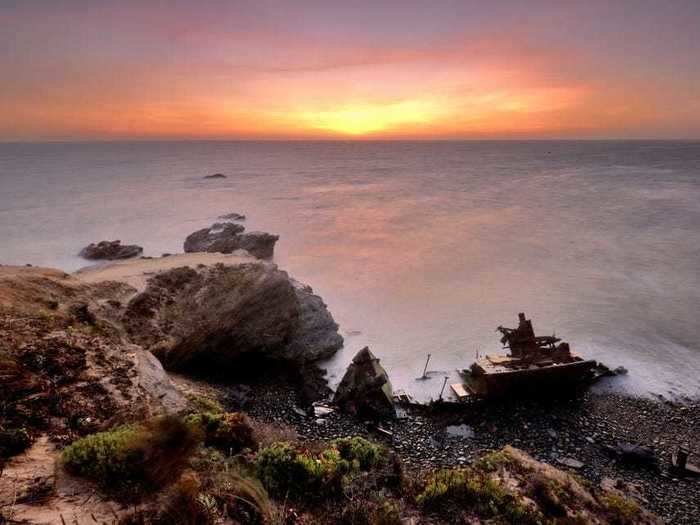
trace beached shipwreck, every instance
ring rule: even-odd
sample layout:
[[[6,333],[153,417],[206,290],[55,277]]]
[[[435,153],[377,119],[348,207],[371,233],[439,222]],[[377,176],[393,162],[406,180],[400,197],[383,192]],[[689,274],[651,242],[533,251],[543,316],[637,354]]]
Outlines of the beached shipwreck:
[[[536,336],[531,322],[524,313],[520,313],[518,328],[508,328],[500,326],[496,329],[502,334],[501,342],[510,353],[502,355],[487,355],[476,360],[468,370],[460,371],[465,382],[452,384],[451,388],[460,401],[483,398],[516,397],[535,394],[544,395],[557,393],[574,388],[592,377],[597,364],[595,360],[587,360],[571,351],[569,344],[554,336]]]

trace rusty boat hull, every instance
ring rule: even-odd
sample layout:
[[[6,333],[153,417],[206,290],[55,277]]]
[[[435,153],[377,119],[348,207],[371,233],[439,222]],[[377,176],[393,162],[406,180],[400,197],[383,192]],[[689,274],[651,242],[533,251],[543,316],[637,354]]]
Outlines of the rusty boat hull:
[[[546,364],[536,363],[526,367],[510,368],[507,363],[512,359],[508,356],[488,356],[477,361],[472,367],[471,371],[465,371],[465,390],[472,396],[480,398],[493,398],[532,395],[545,395],[549,396],[576,389],[590,377],[597,364],[596,360],[585,360],[574,356],[571,362]]]

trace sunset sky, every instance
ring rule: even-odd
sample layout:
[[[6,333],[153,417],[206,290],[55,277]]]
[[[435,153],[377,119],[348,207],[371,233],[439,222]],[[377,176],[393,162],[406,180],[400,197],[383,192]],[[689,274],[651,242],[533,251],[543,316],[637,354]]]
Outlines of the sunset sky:
[[[405,138],[700,138],[700,0],[474,1],[423,0],[219,1],[0,0],[0,141],[46,140],[304,138],[380,139]]]

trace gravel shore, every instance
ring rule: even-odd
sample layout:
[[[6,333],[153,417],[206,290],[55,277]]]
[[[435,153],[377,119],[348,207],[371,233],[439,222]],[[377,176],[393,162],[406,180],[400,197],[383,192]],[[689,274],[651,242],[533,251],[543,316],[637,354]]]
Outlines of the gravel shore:
[[[596,484],[607,478],[624,482],[645,506],[672,524],[700,524],[700,480],[680,479],[669,472],[670,457],[680,444],[691,449],[691,462],[700,463],[700,402],[691,400],[680,402],[630,397],[612,393],[585,393],[573,399],[555,401],[525,400],[485,404],[438,410],[411,409],[396,420],[380,424],[390,434],[377,430],[375,425],[335,411],[325,414],[300,409],[294,387],[276,377],[251,383],[244,408],[253,417],[264,422],[288,425],[303,439],[330,439],[351,435],[371,436],[383,441],[401,456],[409,468],[417,470],[439,466],[455,466],[468,463],[487,452],[510,444],[525,451],[538,460],[572,471]],[[627,442],[652,448],[659,466],[625,465],[607,449],[619,442]],[[230,408],[239,408],[239,395],[230,395]],[[226,397],[226,386],[217,390]]]

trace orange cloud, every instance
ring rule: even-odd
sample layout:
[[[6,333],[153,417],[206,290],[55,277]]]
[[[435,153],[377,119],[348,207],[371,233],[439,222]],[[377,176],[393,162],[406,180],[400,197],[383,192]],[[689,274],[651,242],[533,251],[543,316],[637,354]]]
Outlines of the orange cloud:
[[[181,19],[168,20],[157,39],[171,38],[158,52],[148,53],[149,34],[140,34],[137,49],[144,48],[144,58],[111,46],[107,52],[93,53],[79,46],[77,55],[48,49],[28,62],[15,64],[0,98],[0,139],[107,138],[397,138],[625,136],[646,129],[697,130],[700,119],[700,106],[690,90],[680,90],[669,78],[650,87],[632,76],[611,81],[584,54],[559,46],[555,49],[533,46],[514,30],[470,38],[451,34],[422,47],[334,43],[324,47],[322,40],[270,28],[229,32],[190,29]],[[139,25],[148,30],[145,20],[154,22],[153,11]],[[676,94],[670,102],[664,99],[668,92]],[[679,110],[676,100],[686,101]]]

